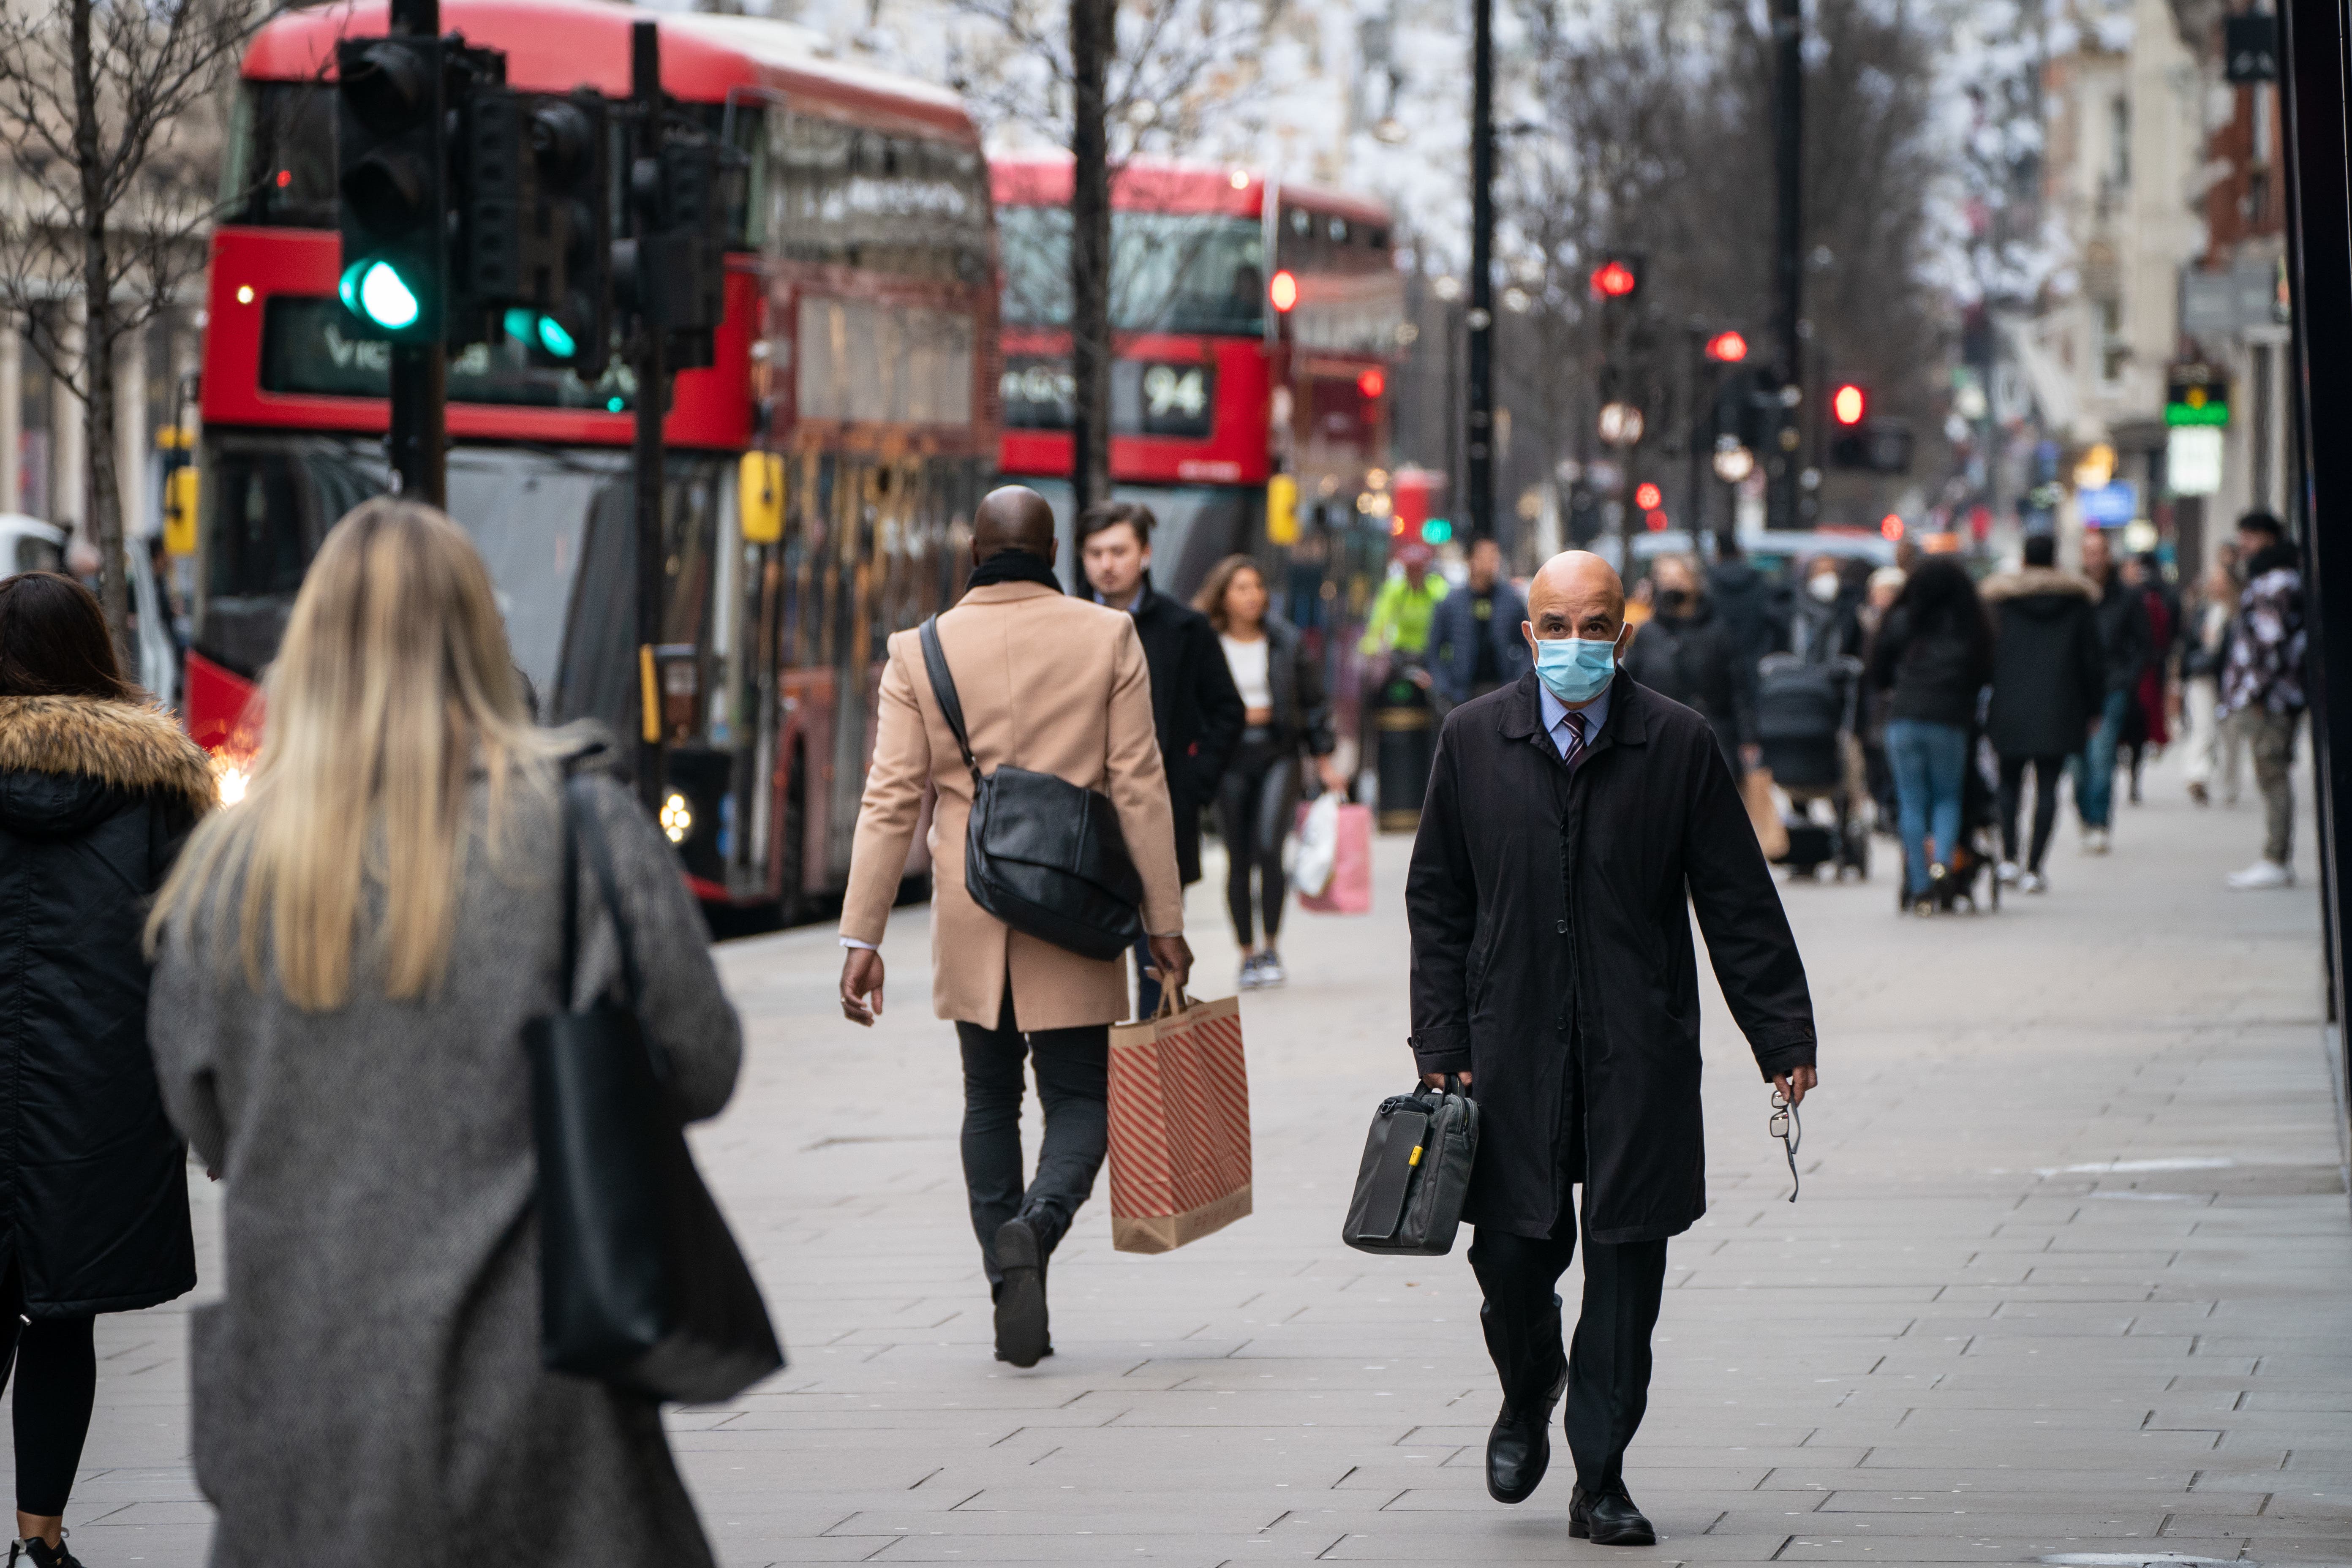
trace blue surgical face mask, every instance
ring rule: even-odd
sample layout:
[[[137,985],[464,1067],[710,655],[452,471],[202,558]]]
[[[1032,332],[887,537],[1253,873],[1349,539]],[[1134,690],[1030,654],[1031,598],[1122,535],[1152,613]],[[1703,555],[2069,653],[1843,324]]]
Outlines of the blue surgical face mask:
[[[1537,674],[1549,690],[1564,704],[1580,704],[1597,697],[1609,684],[1614,676],[1616,646],[1613,640],[1559,638],[1535,642]]]

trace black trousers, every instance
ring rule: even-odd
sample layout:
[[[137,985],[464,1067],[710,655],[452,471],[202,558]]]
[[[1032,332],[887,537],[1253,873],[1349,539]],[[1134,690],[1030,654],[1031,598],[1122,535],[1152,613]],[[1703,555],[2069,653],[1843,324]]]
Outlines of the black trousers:
[[[1586,1242],[1582,1302],[1566,1363],[1565,1428],[1580,1486],[1589,1493],[1622,1490],[1623,1457],[1645,1414],[1653,1363],[1651,1338],[1661,1306],[1667,1242],[1662,1239],[1616,1244]],[[1562,1371],[1561,1311],[1555,1288],[1575,1253],[1578,1222],[1574,1205],[1566,1204],[1551,1238],[1529,1238],[1479,1226],[1468,1257],[1486,1301],[1481,1316],[1507,1405],[1523,1406],[1545,1399]]]
[[[1281,856],[1296,815],[1298,792],[1298,765],[1295,748],[1276,746],[1270,728],[1254,726],[1244,731],[1242,742],[1221,781],[1217,805],[1219,830],[1228,850],[1227,900],[1238,942],[1245,948],[1254,945],[1253,914],[1257,911],[1268,946],[1277,936],[1287,890]]]
[[[20,1279],[11,1268],[0,1304],[0,1381],[5,1381],[13,1363],[16,1386],[13,1411],[18,1511],[46,1518],[64,1514],[93,1412],[96,1374],[92,1317],[25,1321]]]
[[[992,1030],[965,1022],[957,1023],[964,1071],[966,1105],[961,1134],[961,1151],[972,1220],[992,1291],[1004,1279],[993,1251],[996,1231],[1017,1216],[1031,1221],[1047,1255],[1066,1232],[1076,1211],[1090,1194],[1108,1147],[1108,1025],[1022,1033],[1015,1026],[1009,981],[998,1025]],[[1033,1062],[1045,1123],[1034,1178],[1024,1188],[1021,1130],[1024,1062]]]
[[[2000,817],[2003,858],[2013,862],[2018,860],[2019,830],[2025,770],[2030,763],[2035,774],[2035,798],[2030,852],[2025,862],[2028,870],[2040,871],[2058,812],[2058,781],[2066,770],[2067,756],[2030,757],[2003,755],[2000,759],[1999,809]]]

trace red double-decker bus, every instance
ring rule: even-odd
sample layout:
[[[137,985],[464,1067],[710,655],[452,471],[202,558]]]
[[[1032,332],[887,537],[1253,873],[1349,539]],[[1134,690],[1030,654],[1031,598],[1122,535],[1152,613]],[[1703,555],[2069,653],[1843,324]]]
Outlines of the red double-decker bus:
[[[1317,187],[1278,183],[1250,170],[1137,159],[1123,165],[1113,184],[1111,474],[1116,495],[1150,503],[1159,521],[1152,574],[1160,588],[1188,596],[1217,558],[1241,551],[1265,561],[1278,607],[1334,654],[1334,678],[1348,675],[1352,640],[1328,634],[1360,620],[1388,562],[1387,381],[1404,322],[1402,280],[1395,269],[1390,214],[1377,202]],[[1068,260],[1069,158],[995,159],[992,165],[1003,275],[1003,471],[1045,491],[1066,518],[1072,461]]]
[[[971,511],[997,459],[995,236],[980,138],[957,99],[920,84],[825,58],[814,34],[766,19],[646,12],[595,0],[442,0],[442,27],[506,53],[508,84],[525,91],[628,93],[632,24],[659,22],[664,89],[746,155],[713,365],[678,374],[667,433],[662,716],[673,795],[664,817],[698,892],[709,901],[793,910],[845,880],[885,637],[952,600]],[[226,221],[214,239],[202,385],[202,493],[187,707],[191,730],[232,768],[252,742],[245,716],[316,544],[352,504],[386,489],[387,347],[353,337],[337,300],[334,44],[386,29],[383,0],[281,14],[258,33],[243,64]],[[448,504],[492,568],[516,658],[551,721],[596,716],[626,732],[637,674],[629,450],[637,390],[621,359],[596,383],[531,363],[514,343],[454,353],[448,372]]]

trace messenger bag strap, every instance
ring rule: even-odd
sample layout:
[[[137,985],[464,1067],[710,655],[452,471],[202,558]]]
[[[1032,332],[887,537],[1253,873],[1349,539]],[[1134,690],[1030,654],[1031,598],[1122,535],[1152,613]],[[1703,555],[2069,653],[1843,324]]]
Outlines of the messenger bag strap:
[[[932,691],[952,732],[977,789],[982,776],[970,744],[957,690],[936,629],[936,616],[927,618],[920,626],[919,636],[926,668]]]

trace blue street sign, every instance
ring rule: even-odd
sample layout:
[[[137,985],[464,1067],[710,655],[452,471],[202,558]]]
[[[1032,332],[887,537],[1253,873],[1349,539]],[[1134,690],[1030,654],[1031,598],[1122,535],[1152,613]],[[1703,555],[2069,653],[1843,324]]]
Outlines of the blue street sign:
[[[2083,521],[2089,526],[2104,528],[2120,526],[2132,521],[2137,514],[2137,489],[2131,481],[2117,480],[2098,488],[2082,489],[2077,496]]]

